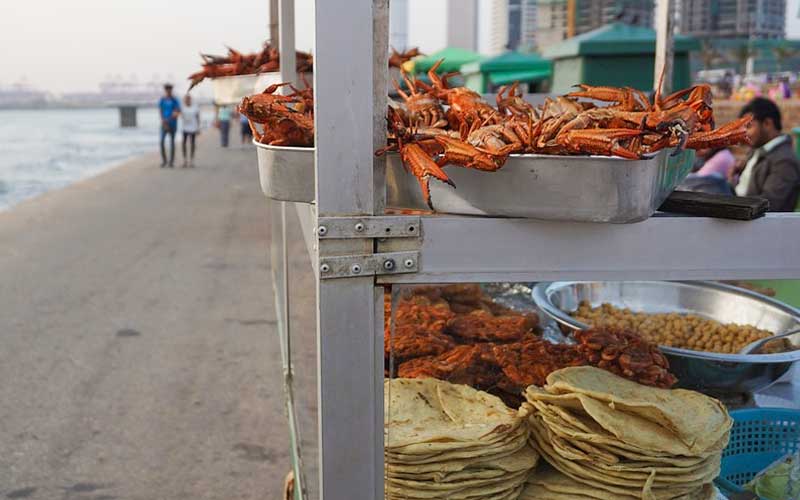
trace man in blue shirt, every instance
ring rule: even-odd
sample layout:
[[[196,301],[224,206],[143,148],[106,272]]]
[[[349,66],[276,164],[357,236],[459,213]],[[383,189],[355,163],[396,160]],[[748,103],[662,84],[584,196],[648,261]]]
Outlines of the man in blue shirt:
[[[159,100],[159,106],[161,121],[160,147],[162,160],[161,168],[167,166],[167,159],[164,141],[168,134],[170,138],[170,146],[169,167],[172,169],[174,160],[175,136],[177,128],[177,119],[180,113],[180,103],[172,94],[173,86],[168,83],[164,85],[165,95]]]

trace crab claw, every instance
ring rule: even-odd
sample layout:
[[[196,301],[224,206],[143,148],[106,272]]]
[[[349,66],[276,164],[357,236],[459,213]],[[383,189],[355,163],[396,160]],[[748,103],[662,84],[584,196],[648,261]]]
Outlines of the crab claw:
[[[679,141],[674,152],[669,156],[673,157],[678,155],[685,149],[687,141],[690,135],[684,120],[679,119],[669,121],[660,123],[656,128],[657,131],[663,131],[668,130],[675,136],[679,138]]]
[[[455,188],[455,185],[442,169],[428,154],[418,143],[410,143],[400,147],[400,153],[403,164],[417,179],[420,185],[423,196],[429,207],[433,210],[433,206],[430,193],[430,178],[433,177]]]

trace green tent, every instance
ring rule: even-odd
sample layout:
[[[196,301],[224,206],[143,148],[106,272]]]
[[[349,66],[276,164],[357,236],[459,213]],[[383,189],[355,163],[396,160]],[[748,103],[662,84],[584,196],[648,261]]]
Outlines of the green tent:
[[[614,23],[566,40],[545,50],[543,56],[553,60],[553,78],[552,91],[556,93],[566,93],[577,83],[596,85],[628,86],[647,91],[654,87],[653,82],[656,36],[656,32],[650,28]],[[688,87],[691,82],[689,63],[689,51],[699,49],[699,42],[693,38],[684,36],[674,36],[673,89]]]
[[[480,60],[482,56],[479,54],[465,49],[454,47],[449,47],[432,54],[419,58],[413,60],[413,73],[426,73],[439,59],[445,59],[437,72],[441,73],[446,73],[458,71],[465,64]]]
[[[469,88],[482,93],[486,92],[490,84],[497,86],[509,84],[516,81],[534,84],[549,79],[552,74],[551,62],[533,53],[521,53],[512,51],[484,60],[463,65],[461,71],[465,78],[466,84]]]

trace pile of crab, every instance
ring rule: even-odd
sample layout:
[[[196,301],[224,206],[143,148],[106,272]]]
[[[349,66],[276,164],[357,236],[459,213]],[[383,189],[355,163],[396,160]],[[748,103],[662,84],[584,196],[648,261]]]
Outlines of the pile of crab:
[[[517,84],[501,88],[493,105],[483,99],[481,95],[465,87],[449,87],[446,76],[437,75],[441,60],[428,71],[429,85],[402,72],[405,88],[394,82],[402,102],[390,101],[387,113],[388,145],[375,152],[397,151],[404,165],[418,180],[426,202],[432,207],[429,186],[431,177],[454,186],[442,167],[450,165],[490,172],[499,170],[511,154],[584,155],[615,156],[630,159],[641,159],[667,148],[674,148],[674,154],[684,149],[714,149],[748,142],[746,131],[751,117],[745,116],[718,128],[714,124],[711,88],[704,83],[663,96],[657,91],[652,100],[642,91],[630,88],[604,87],[580,85],[578,90],[535,106],[524,100]],[[309,147],[314,145],[313,92],[309,87],[299,90],[286,84],[269,86],[263,93],[246,97],[238,108],[250,121],[256,140],[268,145]],[[283,96],[275,92],[285,85],[293,91]],[[259,133],[255,124],[259,124],[264,131]]]
[[[403,73],[405,88],[394,82],[403,103],[391,102],[388,111],[389,145],[375,152],[398,151],[404,165],[418,180],[427,204],[431,206],[429,187],[430,177],[454,185],[442,168],[445,164],[493,172],[500,169],[510,154],[587,155],[617,156],[628,159],[642,159],[665,148],[675,148],[676,153],[685,148],[696,149],[715,148],[747,142],[746,128],[752,117],[746,116],[718,128],[714,126],[711,89],[708,85],[701,84],[664,96],[657,92],[651,101],[645,93],[636,89],[579,85],[579,90],[553,99],[547,98],[542,105],[534,106],[523,99],[516,83],[499,89],[495,107],[483,99],[481,95],[465,87],[449,88],[445,79],[436,73],[441,60],[428,71],[429,85]]]
[[[224,56],[200,54],[202,61],[202,70],[187,77],[191,82],[189,90],[207,78],[215,78],[231,76],[253,74],[279,71],[279,50],[266,41],[261,51],[249,54],[244,54],[228,46],[228,54]],[[297,71],[301,73],[311,72],[313,67],[312,54],[298,51],[296,55],[296,61]]]

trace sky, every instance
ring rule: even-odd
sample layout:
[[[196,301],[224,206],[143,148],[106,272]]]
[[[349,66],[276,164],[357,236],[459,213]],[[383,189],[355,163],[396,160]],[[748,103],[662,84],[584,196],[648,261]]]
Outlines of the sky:
[[[241,51],[252,52],[257,50],[268,36],[269,0],[227,0],[223,2],[203,0],[2,0],[0,11],[0,52],[3,61],[0,73],[0,85],[12,84],[23,79],[38,88],[56,93],[96,90],[99,82],[118,75],[126,79],[135,74],[139,82],[150,81],[154,76],[160,81],[169,79],[178,84],[177,90],[181,90],[187,76],[200,69],[199,52],[225,53],[225,43]],[[309,51],[313,43],[313,0],[296,0],[297,47]]]
[[[186,77],[200,67],[199,52],[224,53],[226,44],[242,51],[252,52],[258,49],[267,36],[269,11],[268,0],[227,0],[223,2],[203,0],[2,0],[4,5],[0,10],[0,52],[3,62],[0,72],[0,85],[15,83],[24,80],[37,87],[54,93],[96,90],[98,83],[110,77],[135,78],[140,82],[149,81],[155,77],[158,81],[170,80],[177,84],[178,92],[184,88]],[[297,48],[309,51],[313,45],[313,0],[296,0],[296,22]],[[787,0],[787,36],[800,39],[800,0]]]

